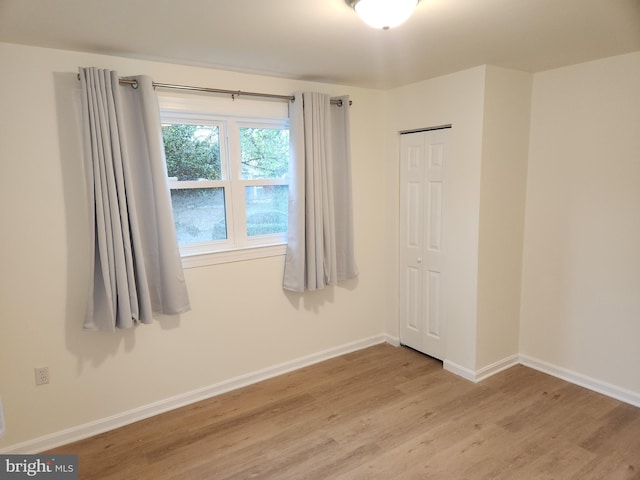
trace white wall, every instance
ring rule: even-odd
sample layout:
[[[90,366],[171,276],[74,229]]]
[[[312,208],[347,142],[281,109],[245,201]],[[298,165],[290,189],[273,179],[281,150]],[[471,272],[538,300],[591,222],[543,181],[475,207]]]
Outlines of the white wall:
[[[392,231],[398,232],[399,132],[447,124],[452,124],[451,137],[452,151],[449,165],[445,166],[446,184],[443,202],[447,203],[447,211],[452,213],[446,218],[443,227],[443,248],[448,251],[446,263],[448,268],[443,273],[443,316],[445,320],[446,360],[469,371],[475,370],[476,358],[476,321],[479,207],[485,67],[479,67],[399,88],[390,91],[390,115],[391,149],[389,153],[389,180],[395,189],[389,206]],[[398,332],[397,298],[398,287],[396,282],[393,289],[396,293],[394,309],[395,317],[387,324],[388,332]],[[397,264],[398,246],[397,240],[391,253],[396,257],[394,278],[397,278]]]
[[[521,273],[529,128],[532,74],[490,66],[486,66],[480,197],[478,280],[477,347],[476,370],[518,355]]]
[[[378,107],[384,104],[385,94],[372,90],[301,82],[176,65],[5,44],[0,44],[0,120],[0,157],[2,164],[0,179],[0,269],[0,395],[5,409],[6,435],[0,441],[0,449],[119,414],[291,360],[382,334],[391,313],[388,280],[393,274],[382,255],[389,234],[384,216],[386,198],[384,117],[378,114]],[[281,287],[283,256],[189,269],[185,273],[194,310],[178,319],[159,319],[154,325],[108,334],[81,330],[87,287],[87,206],[85,202],[75,112],[78,65],[117,69],[121,75],[146,74],[162,82],[288,94],[298,89],[318,90],[333,94],[350,94],[354,103],[351,112],[356,252],[361,276],[341,286],[303,296],[285,293]],[[35,387],[33,367],[49,366],[51,384]]]
[[[640,52],[544,72],[534,75],[533,88],[522,287],[520,347],[523,354],[569,372],[583,376],[640,394],[640,185]]]

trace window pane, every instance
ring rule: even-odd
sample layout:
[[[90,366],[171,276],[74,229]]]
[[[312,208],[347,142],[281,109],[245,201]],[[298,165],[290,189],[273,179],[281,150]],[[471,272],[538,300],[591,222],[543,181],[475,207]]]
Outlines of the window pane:
[[[251,236],[281,233],[286,233],[288,225],[288,187],[285,185],[266,185],[262,186],[255,186],[245,187],[246,214],[247,224],[247,235]]]
[[[227,238],[224,192],[224,188],[203,188],[201,189],[171,189],[171,197],[175,223],[179,244],[210,241],[215,240],[223,240]]]
[[[286,178],[288,170],[289,146],[289,131],[285,128],[240,128],[242,163],[242,179],[279,179]]]
[[[219,131],[218,126],[204,126],[180,124],[168,124],[162,126],[163,135],[167,164],[168,176],[181,181],[189,181],[201,179],[214,180],[222,179],[221,173]]]

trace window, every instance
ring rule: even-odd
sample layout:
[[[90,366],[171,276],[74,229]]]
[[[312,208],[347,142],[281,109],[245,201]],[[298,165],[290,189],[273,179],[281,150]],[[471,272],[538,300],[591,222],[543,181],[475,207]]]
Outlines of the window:
[[[175,225],[183,258],[201,254],[212,255],[250,250],[250,257],[284,253],[288,220],[288,183],[289,133],[286,104],[278,109],[279,116],[249,115],[245,104],[240,112],[231,100],[225,104],[202,101],[196,106],[184,99],[167,100],[160,97],[162,128]],[[231,259],[248,257],[246,252],[239,255],[231,255]],[[281,246],[267,251],[262,247]],[[203,263],[219,263],[220,258]]]

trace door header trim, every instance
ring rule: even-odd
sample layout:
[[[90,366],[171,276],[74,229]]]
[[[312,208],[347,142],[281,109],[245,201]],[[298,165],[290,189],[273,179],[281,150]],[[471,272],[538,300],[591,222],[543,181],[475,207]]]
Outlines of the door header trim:
[[[446,125],[442,125],[430,127],[415,129],[400,131],[400,135],[408,134],[437,130],[452,128],[452,124],[444,124]]]

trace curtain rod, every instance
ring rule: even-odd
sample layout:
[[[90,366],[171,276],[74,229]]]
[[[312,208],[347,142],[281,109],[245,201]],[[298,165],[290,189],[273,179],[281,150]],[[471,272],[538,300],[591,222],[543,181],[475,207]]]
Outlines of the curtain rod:
[[[234,100],[236,96],[250,96],[276,99],[290,101],[295,101],[295,96],[289,95],[282,95],[234,90],[218,89],[206,87],[202,87],[182,85],[164,83],[152,82],[153,88],[162,88],[201,92],[223,94],[231,95]],[[126,79],[120,78],[118,83],[131,85],[133,88],[137,88],[137,81],[133,79]],[[331,104],[342,106],[343,103],[341,99],[331,99]],[[348,105],[352,105],[352,101],[350,100]],[[76,76],[80,79],[80,73]]]

